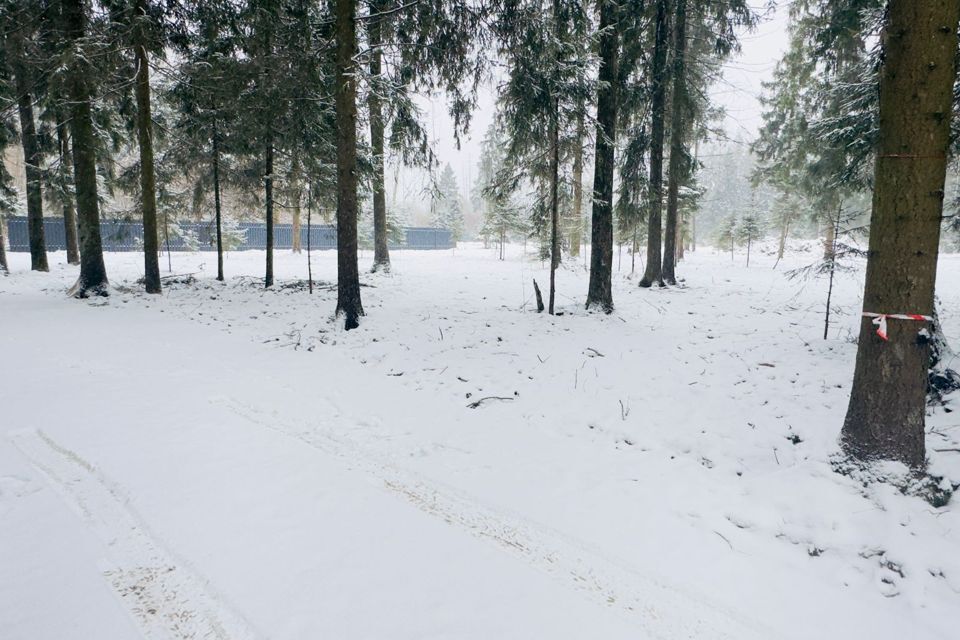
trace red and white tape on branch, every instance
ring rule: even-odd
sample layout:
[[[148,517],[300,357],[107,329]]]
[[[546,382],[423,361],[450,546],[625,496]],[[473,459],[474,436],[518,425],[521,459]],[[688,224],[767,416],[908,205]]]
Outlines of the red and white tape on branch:
[[[929,316],[916,314],[884,314],[868,312],[863,312],[862,316],[873,318],[872,323],[877,326],[877,335],[884,340],[888,340],[887,327],[887,319],[910,320],[924,322],[932,322],[933,318]]]

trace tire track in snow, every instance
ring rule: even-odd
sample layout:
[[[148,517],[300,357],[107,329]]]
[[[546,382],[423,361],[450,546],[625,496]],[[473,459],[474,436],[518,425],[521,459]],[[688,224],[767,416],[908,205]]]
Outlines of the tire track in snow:
[[[106,546],[109,566],[102,573],[146,638],[161,640],[254,640],[259,637],[246,622],[206,588],[203,579],[195,575],[161,546],[147,531],[146,527],[128,505],[128,500],[118,486],[100,473],[92,464],[73,451],[56,442],[41,430],[15,432],[9,436],[12,443],[46,479],[53,490],[79,513]]]
[[[709,638],[713,640],[775,640],[783,635],[743,616],[739,612],[713,602],[709,598],[661,581],[632,569],[622,561],[608,557],[601,551],[558,531],[527,521],[521,516],[490,508],[456,489],[399,468],[349,438],[306,422],[281,417],[277,411],[267,412],[232,397],[211,398],[211,403],[224,407],[253,424],[298,440],[324,453],[345,461],[350,468],[361,470],[381,480],[387,489],[401,496],[422,512],[438,518],[479,539],[486,540],[596,603],[615,609],[640,621],[646,635],[663,640],[675,640],[679,638]]]

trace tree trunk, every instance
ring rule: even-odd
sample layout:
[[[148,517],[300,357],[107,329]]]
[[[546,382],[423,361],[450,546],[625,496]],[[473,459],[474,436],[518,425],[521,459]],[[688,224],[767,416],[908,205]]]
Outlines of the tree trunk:
[[[777,255],[777,263],[783,258],[785,250],[785,245],[788,237],[789,225],[789,216],[785,216],[782,223]]]
[[[573,181],[572,189],[573,205],[571,215],[572,219],[569,228],[569,246],[570,256],[575,258],[580,256],[580,245],[582,240],[583,218],[582,208],[583,194],[582,184],[583,180],[583,162],[585,129],[583,113],[579,113],[577,117],[576,132],[573,153],[572,177]]]
[[[676,261],[679,262],[683,260],[686,246],[685,242],[686,240],[685,227],[683,223],[685,217],[681,214],[678,214],[677,221]]]
[[[312,254],[311,256],[312,242],[311,237],[312,233],[313,183],[312,178],[308,180],[307,217],[307,254],[308,276],[308,290],[311,295],[313,292],[312,263]]]
[[[0,269],[5,273],[9,273],[9,267],[7,262],[5,233],[4,229],[5,223],[4,219],[0,216]]]
[[[291,227],[292,233],[292,252],[298,254],[302,252],[302,246],[301,237],[302,233],[301,214],[300,193],[299,189],[294,189],[293,194],[294,198],[292,202],[292,223]]]
[[[683,141],[685,133],[685,114],[686,86],[685,82],[686,66],[686,0],[676,0],[675,17],[673,69],[673,89],[671,127],[671,146],[669,164],[669,169],[662,277],[667,284],[676,285],[675,267],[679,217],[678,212],[678,199],[681,175],[683,171],[684,157]]]
[[[595,150],[594,193],[592,209],[591,258],[589,283],[586,308],[598,307],[608,314],[613,311],[612,284],[613,233],[613,219],[612,212],[617,109],[617,73],[619,40],[617,6],[609,0],[600,0],[600,60],[599,79],[602,83],[597,95],[597,120]]]
[[[828,215],[825,233],[825,238],[823,242],[823,259],[827,261],[832,260],[834,256],[835,238],[835,231],[833,222]]]
[[[879,131],[863,310],[867,312],[933,315],[935,281],[949,137],[960,3],[950,0],[890,0],[882,39],[884,54],[880,83]],[[897,460],[917,469],[925,462],[925,408],[930,345],[917,331],[929,328],[925,322],[888,320],[888,341],[881,340],[869,318],[862,319],[850,402],[840,438],[846,453],[862,460],[880,458]]]
[[[72,265],[80,265],[80,257],[77,232],[77,222],[73,196],[69,191],[69,186],[66,180],[66,176],[70,176],[70,182],[72,186],[73,162],[70,147],[70,139],[66,124],[62,115],[58,113],[56,125],[59,158],[61,175],[64,176],[62,200],[62,207],[65,231],[66,250],[68,263]]]
[[[31,269],[38,271],[49,271],[44,234],[42,183],[42,155],[34,118],[33,102],[34,98],[34,82],[25,55],[21,33],[15,29],[8,38],[10,46],[17,98],[20,126],[20,135],[24,158],[26,181],[26,196]]]
[[[292,166],[290,175],[289,196],[292,212],[292,223],[291,227],[292,237],[292,252],[300,254],[302,250],[301,235],[301,199],[302,195],[301,184],[301,166],[298,158],[294,157],[292,161]]]
[[[336,141],[337,153],[337,232],[338,254],[338,296],[336,314],[343,315],[345,327],[348,331],[359,326],[359,319],[364,313],[361,301],[359,281],[357,230],[358,205],[357,198],[357,143],[356,66],[354,58],[357,45],[355,20],[356,0],[335,0],[336,57],[335,102],[337,133]]]
[[[551,251],[549,303],[548,313],[554,316],[555,308],[555,290],[556,270],[560,260],[560,250],[558,230],[559,220],[559,107],[559,100],[555,98],[553,102],[553,108],[551,132]]]
[[[216,121],[213,122],[212,144],[212,163],[214,190],[216,229],[217,259],[217,280],[224,281],[223,255],[222,220],[221,192],[219,170],[220,164],[219,133]]]
[[[157,218],[150,95],[148,56],[146,46],[146,35],[143,23],[147,18],[145,0],[137,0],[134,19],[137,21],[135,50],[136,70],[135,91],[137,107],[137,129],[140,159],[140,175],[145,275],[144,275],[146,293],[161,293],[161,286],[158,251]]]
[[[73,290],[74,295],[83,298],[93,295],[108,295],[108,281],[103,257],[97,187],[96,152],[89,87],[87,80],[88,69],[81,55],[74,57],[74,67],[69,75],[70,83],[71,132],[81,260],[80,276]],[[72,47],[80,49],[85,35],[86,21],[84,0],[63,0],[62,7],[65,29]]]
[[[266,244],[265,288],[271,287],[274,283],[273,255],[274,251],[274,202],[273,193],[274,181],[273,177],[274,165],[274,151],[272,140],[267,142],[265,153],[265,162],[264,185],[265,190]]]
[[[662,285],[661,245],[662,207],[663,196],[662,189],[664,131],[665,110],[667,83],[666,58],[668,43],[668,0],[657,0],[652,76],[651,119],[650,171],[647,247],[647,261],[644,275],[639,284],[642,287],[650,287],[655,282]]]
[[[380,93],[381,60],[382,56],[381,45],[381,17],[369,18],[367,25],[370,54],[369,67],[371,79],[371,89],[368,97],[371,143],[373,162],[372,188],[373,196],[374,249],[373,271],[384,270],[389,272],[390,266],[385,192],[384,145],[384,125]],[[380,13],[386,6],[381,0],[371,0],[370,5],[370,13]]]
[[[690,249],[692,252],[696,251],[696,212],[694,211],[691,215],[691,238]]]

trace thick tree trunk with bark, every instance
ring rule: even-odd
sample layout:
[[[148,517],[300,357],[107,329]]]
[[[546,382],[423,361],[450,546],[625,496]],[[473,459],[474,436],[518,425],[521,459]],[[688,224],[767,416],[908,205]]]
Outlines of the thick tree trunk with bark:
[[[617,109],[617,75],[619,40],[617,25],[617,6],[609,0],[600,0],[600,57],[599,80],[603,83],[598,91],[593,203],[592,208],[592,221],[590,274],[586,309],[598,307],[609,314],[613,309],[612,285],[613,237],[613,191]]]
[[[337,134],[337,194],[338,292],[336,313],[343,316],[346,330],[359,327],[359,319],[364,313],[361,302],[358,264],[357,225],[358,210],[357,191],[357,116],[356,96],[357,92],[355,55],[357,44],[355,20],[356,0],[335,0],[336,58],[335,103]]]
[[[583,218],[583,190],[582,186],[583,178],[583,163],[585,128],[583,114],[578,114],[577,119],[576,132],[573,153],[572,180],[573,178],[572,193],[573,203],[569,228],[569,246],[570,256],[575,258],[580,256],[580,244],[582,240]]]
[[[384,160],[384,125],[380,93],[381,87],[376,83],[380,79],[382,62],[381,42],[382,38],[381,18],[374,17],[369,19],[367,24],[370,53],[369,68],[372,84],[368,99],[368,104],[370,124],[371,148],[374,162],[372,180],[374,236],[374,256],[373,271],[384,270],[389,271],[390,264],[385,193]],[[373,0],[370,4],[370,11],[374,14],[381,12],[386,6],[381,0]]]
[[[160,279],[156,200],[149,75],[149,65],[143,21],[146,20],[146,0],[137,0],[135,19],[138,23],[135,30],[136,34],[135,55],[136,67],[135,94],[137,106],[137,129],[140,159],[140,176],[144,257],[145,289],[147,293],[161,293],[162,289]]]
[[[217,280],[224,281],[223,254],[222,219],[221,193],[219,172],[220,166],[219,132],[216,121],[213,123],[212,144],[212,165],[214,189],[215,214],[216,224],[217,262]]]
[[[49,271],[45,242],[43,220],[42,171],[42,154],[37,133],[33,107],[34,95],[34,81],[26,61],[21,34],[15,29],[7,39],[10,45],[19,117],[22,149],[24,154],[29,243],[32,270],[41,271]]]
[[[890,0],[882,40],[884,55],[880,83],[879,131],[863,312],[933,315],[935,281],[949,139],[960,4],[954,0]],[[859,459],[895,459],[917,469],[925,463],[925,413],[930,344],[918,331],[931,328],[926,322],[888,319],[888,342],[879,338],[869,317],[862,318],[852,390],[841,439],[845,452]]]
[[[675,268],[679,220],[678,212],[680,179],[683,172],[684,156],[683,141],[685,133],[685,114],[686,86],[685,82],[686,66],[686,0],[676,0],[675,17],[673,66],[673,91],[671,125],[671,146],[669,164],[669,172],[662,277],[666,284],[676,285]]]
[[[80,256],[78,242],[76,213],[74,205],[74,200],[66,185],[64,185],[62,208],[65,231],[66,250],[68,263],[72,265],[80,265]],[[73,163],[68,129],[63,117],[58,115],[56,125],[59,159],[61,166],[60,170],[65,176],[69,172],[72,184]]]
[[[265,289],[271,287],[274,283],[274,266],[273,262],[274,252],[274,180],[273,176],[274,168],[274,149],[272,141],[268,141],[265,150],[265,161],[264,178],[265,200],[266,235]]]
[[[653,283],[663,284],[662,273],[661,235],[663,194],[662,190],[664,127],[666,104],[667,76],[666,61],[668,42],[668,0],[657,0],[652,76],[650,162],[648,226],[647,241],[647,258],[645,272],[639,284],[642,287],[650,287]]]
[[[96,163],[96,145],[93,126],[90,93],[87,77],[89,69],[81,59],[69,73],[70,83],[71,132],[81,260],[79,280],[73,289],[74,295],[81,298],[93,295],[108,295],[108,281],[103,256],[100,226]],[[81,0],[63,0],[62,5],[64,24],[71,46],[77,48],[81,47],[86,28],[85,3]]]

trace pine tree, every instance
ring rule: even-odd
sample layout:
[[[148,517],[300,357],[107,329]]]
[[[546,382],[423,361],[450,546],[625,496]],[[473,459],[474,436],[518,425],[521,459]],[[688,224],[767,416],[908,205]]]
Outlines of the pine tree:
[[[661,244],[663,192],[662,188],[664,131],[666,111],[666,97],[668,85],[667,58],[669,23],[668,0],[656,0],[655,40],[651,74],[651,137],[649,153],[650,160],[648,228],[647,235],[647,260],[644,274],[638,286],[649,287],[656,283],[663,285]]]
[[[390,225],[384,190],[384,175],[388,149],[403,164],[432,170],[436,162],[420,112],[411,94],[415,92],[431,93],[439,89],[447,95],[450,114],[454,122],[453,136],[457,139],[468,123],[475,88],[483,73],[485,55],[474,55],[485,48],[487,12],[468,0],[434,0],[406,3],[396,0],[367,0],[368,12],[362,19],[366,31],[369,63],[366,86],[371,152],[370,170],[374,216],[374,271],[389,268],[388,234]]]
[[[359,319],[364,313],[361,301],[357,251],[357,220],[359,212],[357,197],[357,90],[355,52],[357,46],[356,23],[356,0],[335,0],[336,61],[335,90],[335,102],[337,133],[337,227],[338,253],[338,297],[336,310],[337,316],[342,315],[347,330],[359,327]]]
[[[609,0],[599,0],[600,17],[599,24],[599,54],[600,60],[595,143],[594,196],[592,215],[590,276],[586,304],[586,309],[599,308],[610,314],[613,309],[612,284],[613,248],[613,185],[614,179],[618,97],[618,66],[620,43],[618,7]]]
[[[370,0],[369,5],[370,14],[366,22],[368,46],[370,50],[369,58],[370,87],[367,101],[368,107],[373,171],[372,188],[374,231],[374,258],[373,271],[390,270],[390,262],[388,245],[387,216],[384,171],[385,154],[384,149],[385,126],[382,99],[382,85],[383,27],[390,17],[383,15],[390,6],[386,0]]]
[[[96,148],[90,90],[90,79],[95,70],[90,64],[90,56],[84,51],[88,20],[84,0],[62,0],[63,23],[69,47],[67,72],[71,110],[70,118],[81,259],[81,269],[78,281],[72,290],[75,296],[83,298],[93,295],[108,296],[108,283],[102,248],[98,191],[97,186]]]
[[[686,152],[684,148],[687,114],[687,69],[686,65],[687,45],[687,11],[686,0],[676,0],[674,23],[672,73],[672,94],[671,135],[667,200],[667,212],[665,223],[663,261],[661,277],[666,284],[676,285],[675,267],[678,220],[678,203],[681,175],[686,172]]]
[[[446,163],[438,181],[433,209],[433,218],[432,222],[434,226],[450,230],[454,244],[462,237],[464,221],[459,190],[456,177],[450,164]]]
[[[157,7],[148,7],[148,0],[113,0],[107,3],[112,10],[114,20],[121,31],[121,38],[129,42],[133,52],[136,113],[136,134],[140,163],[139,170],[140,204],[142,213],[144,264],[144,284],[147,293],[159,294],[162,290],[159,265],[156,180],[154,164],[154,142],[150,78],[150,50],[156,48],[153,40],[164,26],[157,21]]]
[[[749,267],[752,244],[757,240],[761,239],[765,228],[764,222],[761,214],[755,208],[745,214],[740,221],[735,231],[737,241],[741,244],[745,244],[747,249],[746,266]]]
[[[16,192],[13,186],[13,179],[7,170],[5,164],[0,161],[0,270],[6,275],[9,271],[6,254],[5,223],[5,216],[14,210],[16,197]],[[11,143],[15,135],[14,127],[8,115],[0,113],[0,158],[4,155],[7,148]],[[13,93],[8,83],[0,82],[0,100],[9,102]]]
[[[36,3],[25,6],[3,4],[0,8],[0,18],[13,27],[3,33],[3,54],[13,78],[13,85],[19,117],[20,139],[23,151],[26,177],[26,194],[31,270],[49,271],[43,225],[43,158],[34,109],[34,105],[46,79],[38,54],[39,27],[48,17],[42,4]]]
[[[504,195],[516,189],[523,181],[529,181],[535,194],[533,211],[534,229],[541,238],[542,255],[550,258],[550,313],[555,312],[556,270],[560,262],[560,215],[563,171],[577,139],[577,123],[592,87],[588,75],[588,60],[585,50],[589,22],[581,0],[503,0],[497,4],[498,20],[493,27],[500,40],[500,53],[507,65],[509,76],[500,97],[500,115],[509,144],[507,155],[510,163],[501,180]]]
[[[509,195],[499,194],[497,187],[497,180],[502,173],[506,164],[504,153],[505,144],[503,139],[502,132],[496,123],[492,123],[485,134],[481,147],[481,155],[478,167],[478,174],[474,192],[476,197],[483,209],[483,222],[480,232],[486,243],[493,238],[497,243],[499,260],[505,260],[505,244],[514,233],[527,233],[527,227],[520,210]]]
[[[956,72],[957,30],[960,19],[960,4],[947,0],[924,2],[890,0],[883,32],[883,60],[880,79],[879,130],[863,312],[932,315],[948,146],[950,141],[950,117]],[[846,452],[859,459],[890,458],[919,469],[925,462],[925,409],[930,348],[929,341],[917,337],[917,321],[888,320],[887,339],[877,335],[871,317],[862,318],[851,397],[840,440]]]
[[[80,259],[73,179],[73,163],[69,130],[62,105],[55,108],[55,121],[57,161],[53,170],[48,172],[48,179],[46,183],[48,198],[60,204],[64,222],[67,262],[72,265],[80,265]]]
[[[735,214],[731,212],[721,223],[718,228],[716,238],[717,248],[724,248],[729,247],[732,261],[734,258],[734,254],[735,246],[739,238],[737,231],[739,227],[739,222]]]
[[[207,2],[191,5],[187,18],[194,35],[190,40],[178,43],[177,49],[182,58],[176,77],[167,97],[176,110],[174,126],[176,143],[170,155],[183,169],[183,176],[192,181],[194,206],[199,207],[208,191],[213,190],[215,231],[217,255],[217,279],[223,282],[224,220],[222,208],[222,190],[231,172],[230,149],[242,146],[233,142],[235,135],[243,135],[241,131],[235,131],[237,119],[232,109],[237,103],[244,83],[237,54],[238,41],[226,26],[238,19],[231,4],[226,2]]]

